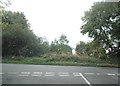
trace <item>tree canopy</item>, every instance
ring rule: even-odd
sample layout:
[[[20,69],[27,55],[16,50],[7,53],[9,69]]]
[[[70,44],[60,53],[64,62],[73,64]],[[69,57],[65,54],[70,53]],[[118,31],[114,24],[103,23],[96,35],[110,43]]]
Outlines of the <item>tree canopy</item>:
[[[40,55],[44,53],[45,51],[46,53],[45,47],[48,46],[48,45],[43,42],[41,42],[37,36],[31,31],[33,30],[30,30],[30,26],[27,19],[25,17],[23,13],[18,12],[4,11],[4,16],[2,16],[2,23],[1,25],[3,33],[2,36],[2,46],[3,56],[9,55],[18,56],[31,56]]]
[[[77,44],[75,49],[76,53],[80,55],[84,55],[86,51],[86,45],[83,41],[79,41],[81,42]]]
[[[72,53],[72,49],[68,44],[69,41],[67,40],[67,36],[63,34],[59,37],[58,41],[56,38],[53,42],[52,40],[51,47],[51,52],[64,53]]]
[[[84,34],[88,33],[88,36],[92,38],[100,44],[104,49],[105,50],[109,51],[109,55],[113,55],[118,56],[120,55],[120,2],[96,2],[91,8],[90,10],[85,12],[85,16],[82,18],[83,22],[83,24],[81,28],[81,32]]]

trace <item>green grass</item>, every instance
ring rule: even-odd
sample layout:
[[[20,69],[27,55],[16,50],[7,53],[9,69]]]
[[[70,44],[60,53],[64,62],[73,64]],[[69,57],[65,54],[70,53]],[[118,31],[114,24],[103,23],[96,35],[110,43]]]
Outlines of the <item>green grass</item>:
[[[104,60],[98,59],[98,58],[83,56],[74,55],[70,54],[46,54],[40,57],[5,57],[3,58],[2,63],[6,63],[19,64],[28,64],[43,65],[57,65],[72,66],[88,66],[103,67],[118,67],[120,66],[116,63],[111,62]]]

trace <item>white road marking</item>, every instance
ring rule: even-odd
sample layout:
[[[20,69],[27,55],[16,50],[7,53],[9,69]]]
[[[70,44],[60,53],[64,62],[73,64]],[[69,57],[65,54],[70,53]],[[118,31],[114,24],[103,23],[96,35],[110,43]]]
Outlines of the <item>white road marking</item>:
[[[68,72],[59,72],[59,74],[58,72],[59,76],[70,76]]]
[[[28,76],[30,75],[25,75],[20,74],[20,75],[17,76]]]
[[[75,74],[80,74],[78,73],[72,73]]]
[[[58,75],[61,76],[71,76],[69,75]]]
[[[73,73],[74,76],[82,76],[78,73]]]
[[[94,73],[84,73],[87,75],[94,75]]]
[[[54,72],[46,72],[46,74],[54,74]]]
[[[30,75],[33,76],[43,76],[41,75]]]
[[[112,74],[108,73],[107,75],[113,75],[114,76],[116,74]]]
[[[89,86],[92,86],[90,82],[81,74],[83,73],[79,73],[81,76],[86,82]]]
[[[18,72],[8,72],[8,74],[18,74]]]
[[[30,74],[30,72],[21,72],[21,74]]]
[[[97,73],[97,75],[100,75],[100,73]]]
[[[56,75],[52,75],[49,74],[47,75],[44,76],[54,76]]]
[[[60,72],[57,74],[70,74],[67,72]]]
[[[33,74],[42,74],[42,72],[33,72]]]
[[[17,76],[29,76],[30,72],[20,72],[22,73]]]
[[[82,76],[80,75],[73,75],[76,76]]]
[[[56,76],[54,74],[56,73],[52,72],[46,72],[44,76]]]
[[[0,75],[6,74],[4,73],[0,73]]]

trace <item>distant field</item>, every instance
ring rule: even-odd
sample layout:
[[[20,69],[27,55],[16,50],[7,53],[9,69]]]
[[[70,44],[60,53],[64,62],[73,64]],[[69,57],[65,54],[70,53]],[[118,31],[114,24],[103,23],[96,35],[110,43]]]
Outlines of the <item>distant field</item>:
[[[104,60],[97,58],[85,56],[72,55],[68,54],[58,54],[60,55],[56,54],[45,54],[45,55],[38,57],[14,57],[16,56],[8,57],[3,57],[2,62],[3,63],[7,63],[22,64],[28,64],[43,65],[63,65],[67,66],[65,65],[70,66],[89,66],[104,67],[118,67],[120,66],[116,63],[118,62],[112,61],[108,61],[104,59]]]

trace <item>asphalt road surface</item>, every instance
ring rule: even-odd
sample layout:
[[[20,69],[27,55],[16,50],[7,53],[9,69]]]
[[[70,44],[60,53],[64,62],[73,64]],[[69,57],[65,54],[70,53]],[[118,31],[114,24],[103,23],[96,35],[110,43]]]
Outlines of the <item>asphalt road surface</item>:
[[[98,85],[100,84],[104,84],[110,86],[110,84],[117,86],[119,86],[119,82],[118,84],[120,74],[118,72],[118,68],[100,67],[93,67],[75,66],[60,66],[42,65],[34,65],[10,64],[2,64],[2,73],[1,71],[0,76],[2,76],[2,84],[75,84],[83,84],[87,86],[92,86],[96,84]]]

